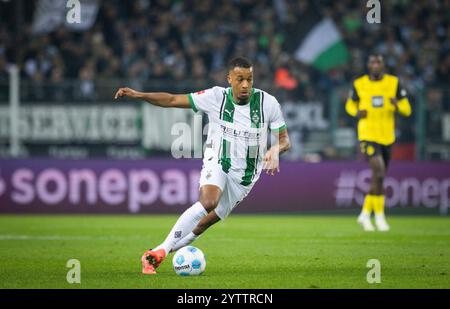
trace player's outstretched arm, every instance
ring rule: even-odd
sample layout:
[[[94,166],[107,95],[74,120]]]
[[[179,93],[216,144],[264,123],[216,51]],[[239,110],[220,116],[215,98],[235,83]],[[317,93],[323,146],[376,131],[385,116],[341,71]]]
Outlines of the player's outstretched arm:
[[[123,88],[119,88],[114,97],[114,100],[124,96],[129,97],[133,99],[143,100],[148,102],[154,105],[167,108],[169,107],[176,108],[191,108],[187,94],[179,94],[179,95],[168,93],[162,92],[146,93],[137,91],[127,87]]]

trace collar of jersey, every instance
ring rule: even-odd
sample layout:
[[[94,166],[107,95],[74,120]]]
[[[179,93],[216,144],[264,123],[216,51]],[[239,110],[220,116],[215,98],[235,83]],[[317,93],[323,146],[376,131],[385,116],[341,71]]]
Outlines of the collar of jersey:
[[[228,96],[230,100],[234,105],[239,106],[247,106],[250,102],[253,95],[255,91],[253,87],[252,90],[252,91],[247,103],[242,105],[241,104],[237,104],[234,100],[233,96],[232,95],[232,88],[230,87],[227,92],[227,98]]]
[[[367,74],[368,78],[369,81],[374,82],[379,82],[383,81],[384,77],[385,79],[385,74],[384,72],[381,78],[376,80],[372,80],[370,77],[370,74]]]

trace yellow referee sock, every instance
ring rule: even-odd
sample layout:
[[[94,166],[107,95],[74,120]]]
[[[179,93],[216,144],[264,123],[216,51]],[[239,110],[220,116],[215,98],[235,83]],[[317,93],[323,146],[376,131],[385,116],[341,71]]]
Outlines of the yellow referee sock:
[[[384,209],[385,199],[384,195],[378,195],[373,197],[373,204],[375,215],[384,215]]]
[[[371,215],[372,211],[374,208],[374,202],[375,196],[370,194],[367,194],[365,197],[362,210],[362,213],[369,216]]]

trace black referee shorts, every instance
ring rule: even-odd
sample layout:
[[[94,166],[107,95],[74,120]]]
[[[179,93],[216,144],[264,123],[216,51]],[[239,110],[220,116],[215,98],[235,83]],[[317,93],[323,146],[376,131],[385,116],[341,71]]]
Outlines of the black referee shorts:
[[[360,141],[360,150],[361,152],[367,160],[372,157],[374,156],[381,155],[385,164],[386,170],[388,166],[391,158],[391,151],[392,145],[384,145],[373,142],[367,141]]]

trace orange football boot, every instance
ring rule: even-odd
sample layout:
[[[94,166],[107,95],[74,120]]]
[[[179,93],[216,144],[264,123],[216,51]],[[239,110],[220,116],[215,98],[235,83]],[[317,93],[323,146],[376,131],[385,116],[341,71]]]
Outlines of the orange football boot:
[[[143,274],[156,274],[156,269],[165,258],[166,256],[165,250],[161,249],[154,251],[152,249],[148,249],[144,254],[141,259],[143,270],[142,269]]]

